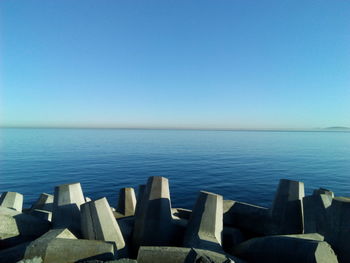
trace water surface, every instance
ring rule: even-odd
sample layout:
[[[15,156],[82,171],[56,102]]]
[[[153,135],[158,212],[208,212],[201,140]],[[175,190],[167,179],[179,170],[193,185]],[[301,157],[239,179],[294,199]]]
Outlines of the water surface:
[[[172,130],[132,130],[110,129],[0,129],[0,191],[16,191],[24,194],[27,207],[31,203],[43,192],[52,193],[55,185],[80,181],[85,195],[94,199],[106,196],[112,206],[116,206],[118,190],[123,187],[135,187],[146,182],[148,176],[164,176],[169,178],[173,207],[192,208],[199,190],[205,190],[223,195],[225,199],[232,199],[267,206],[271,204],[279,179],[284,178],[304,181],[306,193],[311,193],[314,188],[323,187],[331,189],[339,196],[350,196],[350,132],[308,132],[224,131]]]

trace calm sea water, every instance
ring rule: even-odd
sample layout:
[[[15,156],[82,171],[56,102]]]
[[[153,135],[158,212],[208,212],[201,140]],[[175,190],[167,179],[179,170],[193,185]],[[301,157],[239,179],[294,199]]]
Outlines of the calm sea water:
[[[148,176],[163,176],[169,178],[173,207],[192,208],[199,190],[204,190],[221,194],[225,198],[267,206],[271,204],[279,179],[284,178],[304,181],[307,194],[311,193],[314,188],[323,187],[331,189],[339,196],[350,196],[350,132],[278,132],[230,131],[145,130],[90,129],[0,129],[0,191],[16,191],[24,194],[26,207],[30,204],[43,192],[52,193],[55,185],[80,181],[86,196],[95,199],[106,196],[112,206],[116,206],[118,192],[121,187],[135,187],[146,182]]]

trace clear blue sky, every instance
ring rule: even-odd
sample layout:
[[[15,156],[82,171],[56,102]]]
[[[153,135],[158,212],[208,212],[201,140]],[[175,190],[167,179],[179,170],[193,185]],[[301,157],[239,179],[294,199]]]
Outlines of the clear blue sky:
[[[350,1],[346,0],[296,0],[282,1],[240,0],[184,1],[82,0],[35,0],[1,0],[0,5],[1,11],[0,66],[1,88],[0,125],[6,126],[139,127],[216,128],[307,128],[334,126],[350,126]]]

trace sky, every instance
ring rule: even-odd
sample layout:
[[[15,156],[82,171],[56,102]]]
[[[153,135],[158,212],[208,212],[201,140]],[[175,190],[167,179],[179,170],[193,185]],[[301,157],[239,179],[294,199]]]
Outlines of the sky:
[[[198,128],[221,129],[304,129],[334,126],[350,126],[350,1],[346,0],[282,0],[271,1],[251,0],[173,0],[59,0],[1,0],[0,8],[0,126],[11,127],[90,127],[141,128]]]

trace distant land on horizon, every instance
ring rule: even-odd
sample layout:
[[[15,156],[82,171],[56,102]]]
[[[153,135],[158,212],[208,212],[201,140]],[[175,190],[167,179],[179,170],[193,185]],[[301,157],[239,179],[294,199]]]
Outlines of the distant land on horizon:
[[[342,126],[333,126],[322,128],[219,128],[197,127],[160,127],[162,126],[156,127],[139,127],[135,126],[133,127],[103,126],[6,126],[1,126],[0,124],[0,128],[8,128],[31,129],[110,129],[133,130],[193,130],[224,131],[294,131],[298,132],[303,131],[350,131],[350,127]]]

